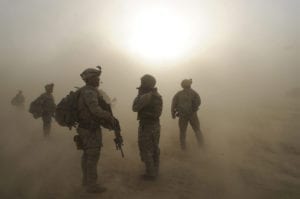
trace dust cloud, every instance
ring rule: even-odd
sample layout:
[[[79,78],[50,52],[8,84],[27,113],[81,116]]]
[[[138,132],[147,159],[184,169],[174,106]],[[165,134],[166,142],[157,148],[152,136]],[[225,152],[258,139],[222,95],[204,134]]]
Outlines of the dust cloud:
[[[28,2],[15,4],[4,1],[0,7],[7,8],[0,20],[2,29],[0,35],[3,42],[0,48],[0,88],[1,92],[0,105],[0,198],[7,198],[136,198],[140,199],[155,198],[177,199],[196,198],[300,198],[300,141],[299,55],[299,27],[295,25],[298,17],[294,10],[297,6],[297,2],[284,3],[280,1],[273,5],[273,11],[266,12],[269,3],[255,3],[247,5],[223,3],[217,7],[222,19],[219,24],[226,23],[230,31],[225,32],[204,50],[195,49],[188,58],[174,62],[162,61],[158,63],[146,63],[139,59],[130,57],[114,44],[107,35],[109,27],[104,26],[103,17],[111,17],[119,11],[129,13],[126,6],[122,9],[113,4],[105,3],[106,12],[98,3],[84,4],[76,0],[70,7],[66,4]],[[28,111],[29,103],[43,92],[45,84],[54,82],[54,98],[57,103],[75,87],[84,85],[79,75],[86,67],[94,67],[101,64],[103,68],[100,88],[116,100],[112,110],[121,123],[124,144],[125,159],[115,149],[112,132],[103,129],[103,146],[98,167],[100,184],[107,187],[108,191],[100,195],[85,194],[81,186],[80,151],[76,150],[73,140],[75,129],[69,130],[53,122],[51,135],[46,140],[42,134],[42,121],[33,119]],[[139,176],[144,172],[137,145],[137,132],[138,124],[135,113],[131,112],[131,104],[136,95],[140,77],[148,72],[156,77],[158,90],[163,97],[164,107],[161,119],[161,137],[160,141],[161,157],[160,175],[156,182],[143,182]],[[205,150],[199,150],[192,129],[188,127],[186,152],[180,151],[177,121],[171,118],[170,108],[172,97],[180,89],[180,81],[186,78],[193,78],[192,87],[201,95],[202,103],[198,113],[205,141]],[[23,90],[26,99],[25,110],[18,110],[9,103],[18,90]],[[95,18],[99,18],[99,24]],[[22,23],[17,19],[23,19]]]

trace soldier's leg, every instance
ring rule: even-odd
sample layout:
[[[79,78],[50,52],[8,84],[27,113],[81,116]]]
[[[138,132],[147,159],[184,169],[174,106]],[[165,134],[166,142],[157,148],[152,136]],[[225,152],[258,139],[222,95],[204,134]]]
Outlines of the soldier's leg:
[[[160,150],[158,146],[157,147],[157,148],[155,152],[154,153],[154,158],[153,156],[154,162],[154,173],[156,177],[159,173],[160,159]]]
[[[153,178],[157,176],[156,170],[153,157],[153,153],[149,152],[148,151],[145,155],[146,157],[144,162],[145,162],[146,173],[146,177],[148,177]]]
[[[157,176],[159,172],[160,158],[159,140],[160,138],[160,126],[158,123],[155,134],[154,135],[154,151],[153,155],[154,163],[155,175]]]
[[[144,156],[145,151],[144,153],[144,148],[143,144],[144,142],[143,133],[143,126],[141,125],[139,125],[138,132],[138,144],[140,156],[142,162],[144,162],[145,157]]]
[[[142,149],[141,153],[140,151],[141,157],[145,165],[145,175],[148,176],[152,176],[150,177],[156,176],[156,172],[154,160],[154,155],[152,151],[146,149]]]
[[[87,185],[87,155],[84,149],[81,159],[81,163],[82,175],[82,185],[85,186]]]
[[[181,149],[184,150],[186,149],[186,134],[188,122],[188,119],[187,119],[183,117],[179,117],[179,119],[178,123],[180,132],[180,137],[179,135],[180,139]]]
[[[202,132],[200,128],[200,124],[197,114],[197,112],[195,112],[190,119],[190,123],[193,129],[193,130],[195,133],[196,138],[199,146],[203,148],[204,140]]]
[[[97,176],[98,178],[97,170],[97,166],[100,156],[100,151],[102,144],[102,136],[101,129],[91,130],[78,127],[77,130],[78,135],[79,135],[83,150],[83,156],[82,154],[81,164],[83,176],[82,181],[83,185],[86,185],[86,191],[90,193],[100,193],[106,190],[104,187],[101,187],[97,185]]]
[[[144,162],[145,166],[145,177],[151,177],[155,176],[154,160],[153,155],[154,150],[153,149],[153,141],[152,137],[153,132],[152,125],[143,125],[145,126],[140,126],[139,131],[139,145],[141,160]]]
[[[89,131],[85,129],[81,128],[77,128],[77,132],[79,136],[80,137],[76,139],[80,139],[80,141],[76,141],[79,142],[81,146],[79,146],[83,149],[83,153],[81,159],[82,178],[82,185],[85,186],[87,185],[87,153],[86,151],[89,138]],[[77,146],[78,143],[76,143]]]
[[[49,136],[51,128],[51,124],[52,120],[51,115],[47,114],[45,114],[42,116],[43,124],[43,130],[45,138],[47,136]]]
[[[92,189],[96,187],[97,187],[97,176],[98,178],[97,170],[97,166],[100,156],[100,148],[90,148],[85,150],[86,172],[86,177],[87,181],[88,189]]]

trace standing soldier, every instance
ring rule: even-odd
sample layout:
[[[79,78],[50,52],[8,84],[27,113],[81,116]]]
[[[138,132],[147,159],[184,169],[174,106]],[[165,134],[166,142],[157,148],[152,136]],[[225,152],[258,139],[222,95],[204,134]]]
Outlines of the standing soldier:
[[[138,142],[140,153],[141,160],[145,163],[145,174],[142,176],[144,180],[155,180],[158,175],[159,167],[159,161],[160,151],[159,147],[160,131],[160,118],[162,111],[162,98],[155,87],[156,81],[154,77],[150,75],[146,74],[141,79],[141,84],[138,90],[138,96],[134,100],[132,108],[133,112],[138,112],[137,118],[139,121],[138,138]]]
[[[45,90],[46,92],[41,95],[42,107],[43,110],[42,115],[43,124],[44,136],[49,136],[51,129],[52,118],[54,115],[56,106],[53,95],[54,84],[52,83],[50,84],[45,85]]]
[[[111,126],[114,126],[115,119],[110,112],[103,110],[105,109],[98,104],[101,99],[98,89],[100,78],[101,70],[94,69],[92,68],[88,68],[81,73],[82,78],[86,84],[84,87],[80,88],[79,95],[77,111],[78,111],[78,126],[77,131],[79,138],[75,140],[80,147],[83,151],[81,163],[82,170],[83,176],[82,181],[82,185],[86,187],[86,191],[90,193],[100,193],[106,191],[106,188],[102,187],[97,184],[97,167],[98,161],[100,157],[100,150],[102,146],[102,134],[100,126],[100,121],[104,122]]]
[[[19,91],[15,97],[11,100],[11,104],[14,106],[15,106],[20,110],[24,110],[25,97],[24,96],[21,89],[20,91],[19,89]]]
[[[185,143],[186,136],[186,132],[188,123],[190,123],[196,136],[198,144],[201,148],[203,145],[203,136],[200,127],[199,118],[198,120],[197,112],[201,103],[201,100],[199,94],[191,88],[192,80],[193,79],[184,79],[181,83],[183,90],[177,92],[175,96],[173,97],[171,109],[172,118],[175,119],[177,115],[178,118],[179,116],[179,123],[178,121],[180,132],[180,139],[181,149],[184,150],[186,149],[186,141]]]

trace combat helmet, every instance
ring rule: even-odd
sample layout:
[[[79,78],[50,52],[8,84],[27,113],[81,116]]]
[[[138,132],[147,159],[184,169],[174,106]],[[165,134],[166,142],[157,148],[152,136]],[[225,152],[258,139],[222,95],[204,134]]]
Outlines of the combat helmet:
[[[44,87],[46,91],[53,89],[54,85],[53,83],[49,83],[51,84],[46,84]]]
[[[99,66],[96,67],[99,69],[89,68],[85,69],[80,75],[83,80],[85,81],[91,78],[96,76],[96,77],[101,75],[101,67]]]
[[[154,88],[155,84],[156,84],[156,80],[152,75],[146,74],[145,75],[141,77],[141,83],[140,88]]]
[[[192,79],[185,79],[183,80],[182,80],[181,84],[182,88],[190,88],[192,83]]]

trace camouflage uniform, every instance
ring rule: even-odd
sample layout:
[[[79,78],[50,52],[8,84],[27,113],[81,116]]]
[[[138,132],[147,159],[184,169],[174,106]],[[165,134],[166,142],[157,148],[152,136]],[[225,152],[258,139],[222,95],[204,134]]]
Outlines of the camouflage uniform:
[[[102,146],[102,132],[100,126],[100,120],[106,120],[111,117],[110,113],[102,109],[99,105],[100,95],[98,89],[93,86],[87,85],[81,88],[78,101],[78,118],[79,124],[77,130],[79,136],[82,144],[83,153],[81,161],[82,172],[83,176],[82,180],[82,184],[87,187],[87,191],[92,192],[97,192],[98,187],[97,182],[97,167],[98,161],[100,157],[100,150]],[[91,72],[94,70],[95,75],[100,76],[96,69],[88,69],[82,73],[82,77],[84,80],[83,74]]]
[[[141,85],[140,90],[138,95],[134,100],[132,108],[134,112],[138,112],[137,118],[139,121],[138,138],[138,142],[140,153],[141,160],[145,163],[146,175],[144,176],[153,178],[157,177],[159,169],[159,163],[160,151],[159,147],[160,131],[160,124],[159,117],[161,116],[162,108],[162,99],[161,95],[157,92],[156,88],[149,89],[144,92]]]
[[[39,99],[41,102],[42,110],[42,114],[43,128],[44,136],[49,136],[51,129],[52,117],[53,117],[55,112],[56,106],[54,98],[52,94],[52,92],[44,92],[39,98]],[[49,84],[45,86],[45,88],[46,90],[50,88],[53,89],[53,84]]]
[[[17,107],[18,109],[23,110],[24,108],[25,98],[23,94],[22,95],[22,91],[19,91],[15,97],[11,100],[11,104]]]
[[[186,136],[186,132],[188,123],[190,123],[196,136],[197,141],[199,146],[203,146],[203,136],[200,127],[200,123],[197,114],[197,112],[201,103],[201,99],[198,93],[192,89],[190,88],[191,82],[192,84],[191,80],[183,80],[182,84],[183,90],[177,92],[172,101],[171,110],[172,117],[175,118],[176,116],[179,117],[178,126],[179,124],[180,134],[180,140],[181,148],[184,150],[186,147],[186,141],[185,143]]]

